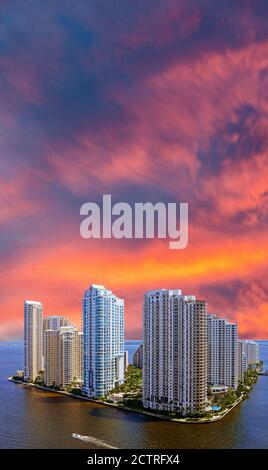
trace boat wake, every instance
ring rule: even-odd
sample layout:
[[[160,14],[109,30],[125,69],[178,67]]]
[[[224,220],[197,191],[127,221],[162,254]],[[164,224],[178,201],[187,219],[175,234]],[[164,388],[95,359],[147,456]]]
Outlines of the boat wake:
[[[91,436],[85,436],[75,433],[73,433],[72,436],[75,439],[77,439],[83,442],[85,442],[96,445],[96,446],[101,447],[112,449],[117,449],[117,448],[106,443],[101,440],[95,438]]]

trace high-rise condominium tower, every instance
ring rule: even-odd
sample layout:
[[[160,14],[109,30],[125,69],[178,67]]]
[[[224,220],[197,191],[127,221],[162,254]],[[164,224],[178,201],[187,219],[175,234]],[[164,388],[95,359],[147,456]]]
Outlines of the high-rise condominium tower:
[[[95,397],[105,396],[112,389],[118,384],[123,383],[124,379],[124,301],[102,286],[92,284],[85,293],[83,303],[83,321],[84,343],[84,391],[88,396]]]
[[[82,385],[83,383],[83,332],[79,331],[75,328],[74,335],[74,346],[73,357],[74,365],[73,374],[76,381]]]
[[[208,337],[208,384],[213,385],[224,385],[236,389],[238,384],[238,338],[237,325],[215,315],[209,314],[207,323]]]
[[[239,340],[238,343],[238,380],[243,382],[245,373],[247,371],[248,367],[248,363],[247,356],[243,350],[243,341]]]
[[[56,351],[54,351],[53,341],[55,340],[56,335],[51,332],[50,330],[59,331],[61,327],[66,326],[70,326],[71,324],[70,320],[64,316],[56,315],[51,315],[43,318],[43,362],[44,360],[45,378],[49,379],[46,376],[46,372],[49,368],[49,374],[54,378],[55,376],[52,365],[55,363],[56,359],[55,357]],[[51,368],[48,364],[48,360],[50,360]],[[46,334],[45,331],[50,331],[50,333]],[[45,350],[46,344],[49,349]],[[45,367],[45,361],[47,363],[47,367]],[[50,348],[51,350],[51,354],[49,354]],[[51,340],[51,346],[49,345]],[[57,382],[54,383],[58,384]]]
[[[43,325],[42,321],[43,309],[41,302],[26,300],[24,303],[24,379],[34,381],[42,367],[43,345]]]
[[[76,329],[73,325],[59,327],[61,328],[57,329],[44,330],[44,368],[45,372],[44,377],[46,385],[56,385],[65,388],[69,386],[74,381],[82,384],[83,376],[83,334]]]
[[[46,385],[60,385],[60,334],[59,330],[55,329],[46,329],[44,332],[44,381]]]
[[[72,326],[60,327],[60,338],[61,360],[61,384],[64,388],[71,384],[74,380],[80,382],[82,385],[83,363],[83,333],[78,331],[75,327]]]
[[[55,315],[51,315],[46,317],[43,319],[43,327],[44,331],[49,330],[58,330],[62,327],[71,325],[71,323],[69,319],[63,316]]]
[[[171,290],[163,289],[149,292],[145,294],[144,303],[144,328],[143,359],[143,405],[147,408],[180,412],[184,414],[188,412],[204,412],[207,400],[207,318],[205,301],[198,300],[193,296],[183,296],[180,290]]]

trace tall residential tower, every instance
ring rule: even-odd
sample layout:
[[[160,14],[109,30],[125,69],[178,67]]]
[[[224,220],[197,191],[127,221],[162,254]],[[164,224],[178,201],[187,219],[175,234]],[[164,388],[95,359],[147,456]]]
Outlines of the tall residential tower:
[[[26,300],[24,303],[24,376],[25,380],[34,381],[42,368],[43,346],[43,308],[41,302]]]
[[[84,343],[84,392],[91,397],[97,397],[104,396],[118,384],[123,383],[124,379],[124,300],[120,299],[109,290],[103,286],[92,284],[85,293],[83,303],[83,321]]]
[[[205,301],[198,300],[193,296],[183,296],[180,290],[172,290],[163,289],[151,291],[145,294],[144,303],[144,332],[143,355],[143,405],[147,408],[169,411],[175,411],[185,414],[189,412],[204,412],[207,401],[207,318]]]
[[[67,318],[63,316],[57,315],[51,315],[49,316],[48,316],[43,319],[43,329],[44,331],[49,330],[59,330],[61,327],[66,326],[70,326],[71,324],[70,320]]]
[[[238,337],[237,324],[228,321],[223,318],[219,318],[213,314],[209,314],[207,325],[208,331],[208,385],[224,385],[234,389],[237,389],[239,372],[238,367]]]
[[[68,323],[63,321],[58,324],[58,329],[56,329],[56,324],[54,329],[48,329],[44,331],[44,380],[47,385],[56,385],[65,388],[75,382],[77,384],[82,385],[83,377],[83,333],[78,331],[78,329]],[[66,323],[66,326],[60,326],[61,323]]]
[[[248,359],[246,354],[243,349],[243,341],[239,340],[238,343],[238,377],[239,381],[243,382],[244,380],[245,374],[248,368]]]

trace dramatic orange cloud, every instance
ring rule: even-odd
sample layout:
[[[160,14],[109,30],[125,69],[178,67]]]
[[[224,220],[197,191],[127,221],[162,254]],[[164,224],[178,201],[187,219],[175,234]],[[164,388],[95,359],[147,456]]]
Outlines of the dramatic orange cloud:
[[[26,5],[16,0],[12,4],[0,2],[3,25],[0,59],[1,70],[0,195],[1,258],[0,285],[1,308],[0,339],[22,336],[23,299],[32,298],[43,302],[46,314],[59,313],[69,316],[76,324],[80,323],[82,294],[90,283],[102,283],[126,300],[126,337],[142,337],[142,294],[148,289],[176,287],[207,300],[209,310],[239,322],[239,333],[244,337],[263,338],[268,336],[268,104],[268,8],[263,1],[214,3],[206,1],[147,0],[141,9],[135,2],[124,0],[117,8],[109,2],[86,2],[75,7],[64,1],[49,5],[45,12],[39,0]],[[189,246],[183,251],[170,250],[166,240],[82,240],[79,234],[81,204],[87,201],[101,202],[102,194],[111,194],[114,202],[189,202]]]

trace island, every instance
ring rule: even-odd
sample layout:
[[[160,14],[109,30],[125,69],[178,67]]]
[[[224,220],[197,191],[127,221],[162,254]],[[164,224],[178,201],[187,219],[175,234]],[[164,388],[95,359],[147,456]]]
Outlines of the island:
[[[90,398],[83,393],[82,389],[75,381],[69,385],[66,389],[62,389],[56,385],[48,386],[44,383],[44,375],[42,370],[34,382],[25,381],[23,375],[23,371],[17,371],[17,373],[9,378],[10,381],[43,390],[58,393],[66,396],[88,401],[132,412],[141,414],[160,419],[181,423],[198,424],[212,423],[222,419],[244,400],[248,398],[251,390],[259,375],[263,375],[262,368],[262,361],[256,368],[250,368],[245,372],[243,383],[241,380],[236,390],[226,387],[214,386],[208,387],[208,401],[207,410],[203,413],[187,413],[185,416],[175,412],[153,411],[145,409],[142,404],[142,369],[130,364],[125,371],[125,382],[111,390],[107,396],[96,398]]]

